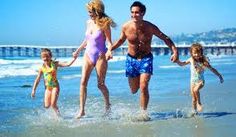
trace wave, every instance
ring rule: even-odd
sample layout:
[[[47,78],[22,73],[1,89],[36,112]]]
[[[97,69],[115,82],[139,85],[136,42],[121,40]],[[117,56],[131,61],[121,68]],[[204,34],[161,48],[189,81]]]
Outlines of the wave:
[[[110,73],[115,74],[120,74],[125,72],[125,70],[109,70],[106,72]]]
[[[35,69],[36,67],[34,66],[26,68],[26,67],[17,66],[5,67],[4,66],[0,68],[0,78],[15,76],[26,76],[35,75],[37,74],[37,70],[36,72]]]
[[[81,76],[81,74],[77,74],[79,75],[72,75],[62,76],[62,79],[67,79],[80,78]]]
[[[37,72],[42,65],[42,63],[43,63],[41,59],[23,59],[19,60],[15,59],[0,59],[1,68],[0,69],[0,78],[16,76],[24,76],[37,75]],[[71,67],[81,67],[83,63],[83,60],[79,58],[76,62],[73,63]],[[69,61],[72,58],[62,58],[58,60],[61,62]]]
[[[160,66],[159,67],[159,68],[164,69],[179,68],[181,66],[175,65],[162,65]]]

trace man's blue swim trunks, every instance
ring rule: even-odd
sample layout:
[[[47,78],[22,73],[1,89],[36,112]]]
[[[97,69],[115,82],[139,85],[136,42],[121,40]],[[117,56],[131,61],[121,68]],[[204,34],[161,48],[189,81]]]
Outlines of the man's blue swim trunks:
[[[127,54],[126,59],[126,76],[129,77],[136,77],[143,73],[146,73],[153,74],[153,57],[152,53],[150,53],[146,55],[141,59],[137,59],[139,58],[133,56],[129,54]]]

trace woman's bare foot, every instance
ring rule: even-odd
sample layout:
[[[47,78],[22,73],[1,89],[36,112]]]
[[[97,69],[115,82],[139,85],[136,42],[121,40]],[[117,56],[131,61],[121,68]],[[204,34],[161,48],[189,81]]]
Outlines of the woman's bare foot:
[[[85,112],[80,112],[76,117],[76,119],[79,119],[85,115]]]
[[[197,103],[197,110],[198,112],[202,112],[203,108],[203,106],[202,105]]]

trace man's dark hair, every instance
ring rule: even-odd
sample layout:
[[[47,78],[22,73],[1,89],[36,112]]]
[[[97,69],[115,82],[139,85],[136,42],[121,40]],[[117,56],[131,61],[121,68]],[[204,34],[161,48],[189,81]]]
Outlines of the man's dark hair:
[[[141,12],[144,13],[143,16],[145,14],[146,10],[146,9],[145,5],[138,1],[137,1],[133,2],[133,3],[130,7],[130,11],[132,7],[137,7],[135,6],[139,7]]]

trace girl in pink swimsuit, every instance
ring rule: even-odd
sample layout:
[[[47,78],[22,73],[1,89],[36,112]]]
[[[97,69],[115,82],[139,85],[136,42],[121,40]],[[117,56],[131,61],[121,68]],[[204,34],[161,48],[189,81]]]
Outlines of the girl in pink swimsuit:
[[[77,56],[82,49],[86,48],[84,56],[84,64],[82,68],[82,73],[80,85],[80,109],[79,114],[75,117],[78,118],[78,119],[85,115],[85,104],[87,96],[87,86],[90,75],[93,69],[95,68],[97,75],[97,84],[99,89],[102,93],[104,98],[106,114],[108,113],[110,109],[109,92],[106,85],[105,84],[105,79],[107,68],[107,62],[106,57],[105,55],[107,50],[105,44],[106,39],[107,43],[110,48],[112,44],[111,37],[111,27],[115,27],[115,24],[111,18],[106,15],[104,9],[104,5],[101,0],[92,0],[86,5],[90,18],[87,22],[87,26],[85,39],[84,40],[80,46],[73,54],[73,56]]]

